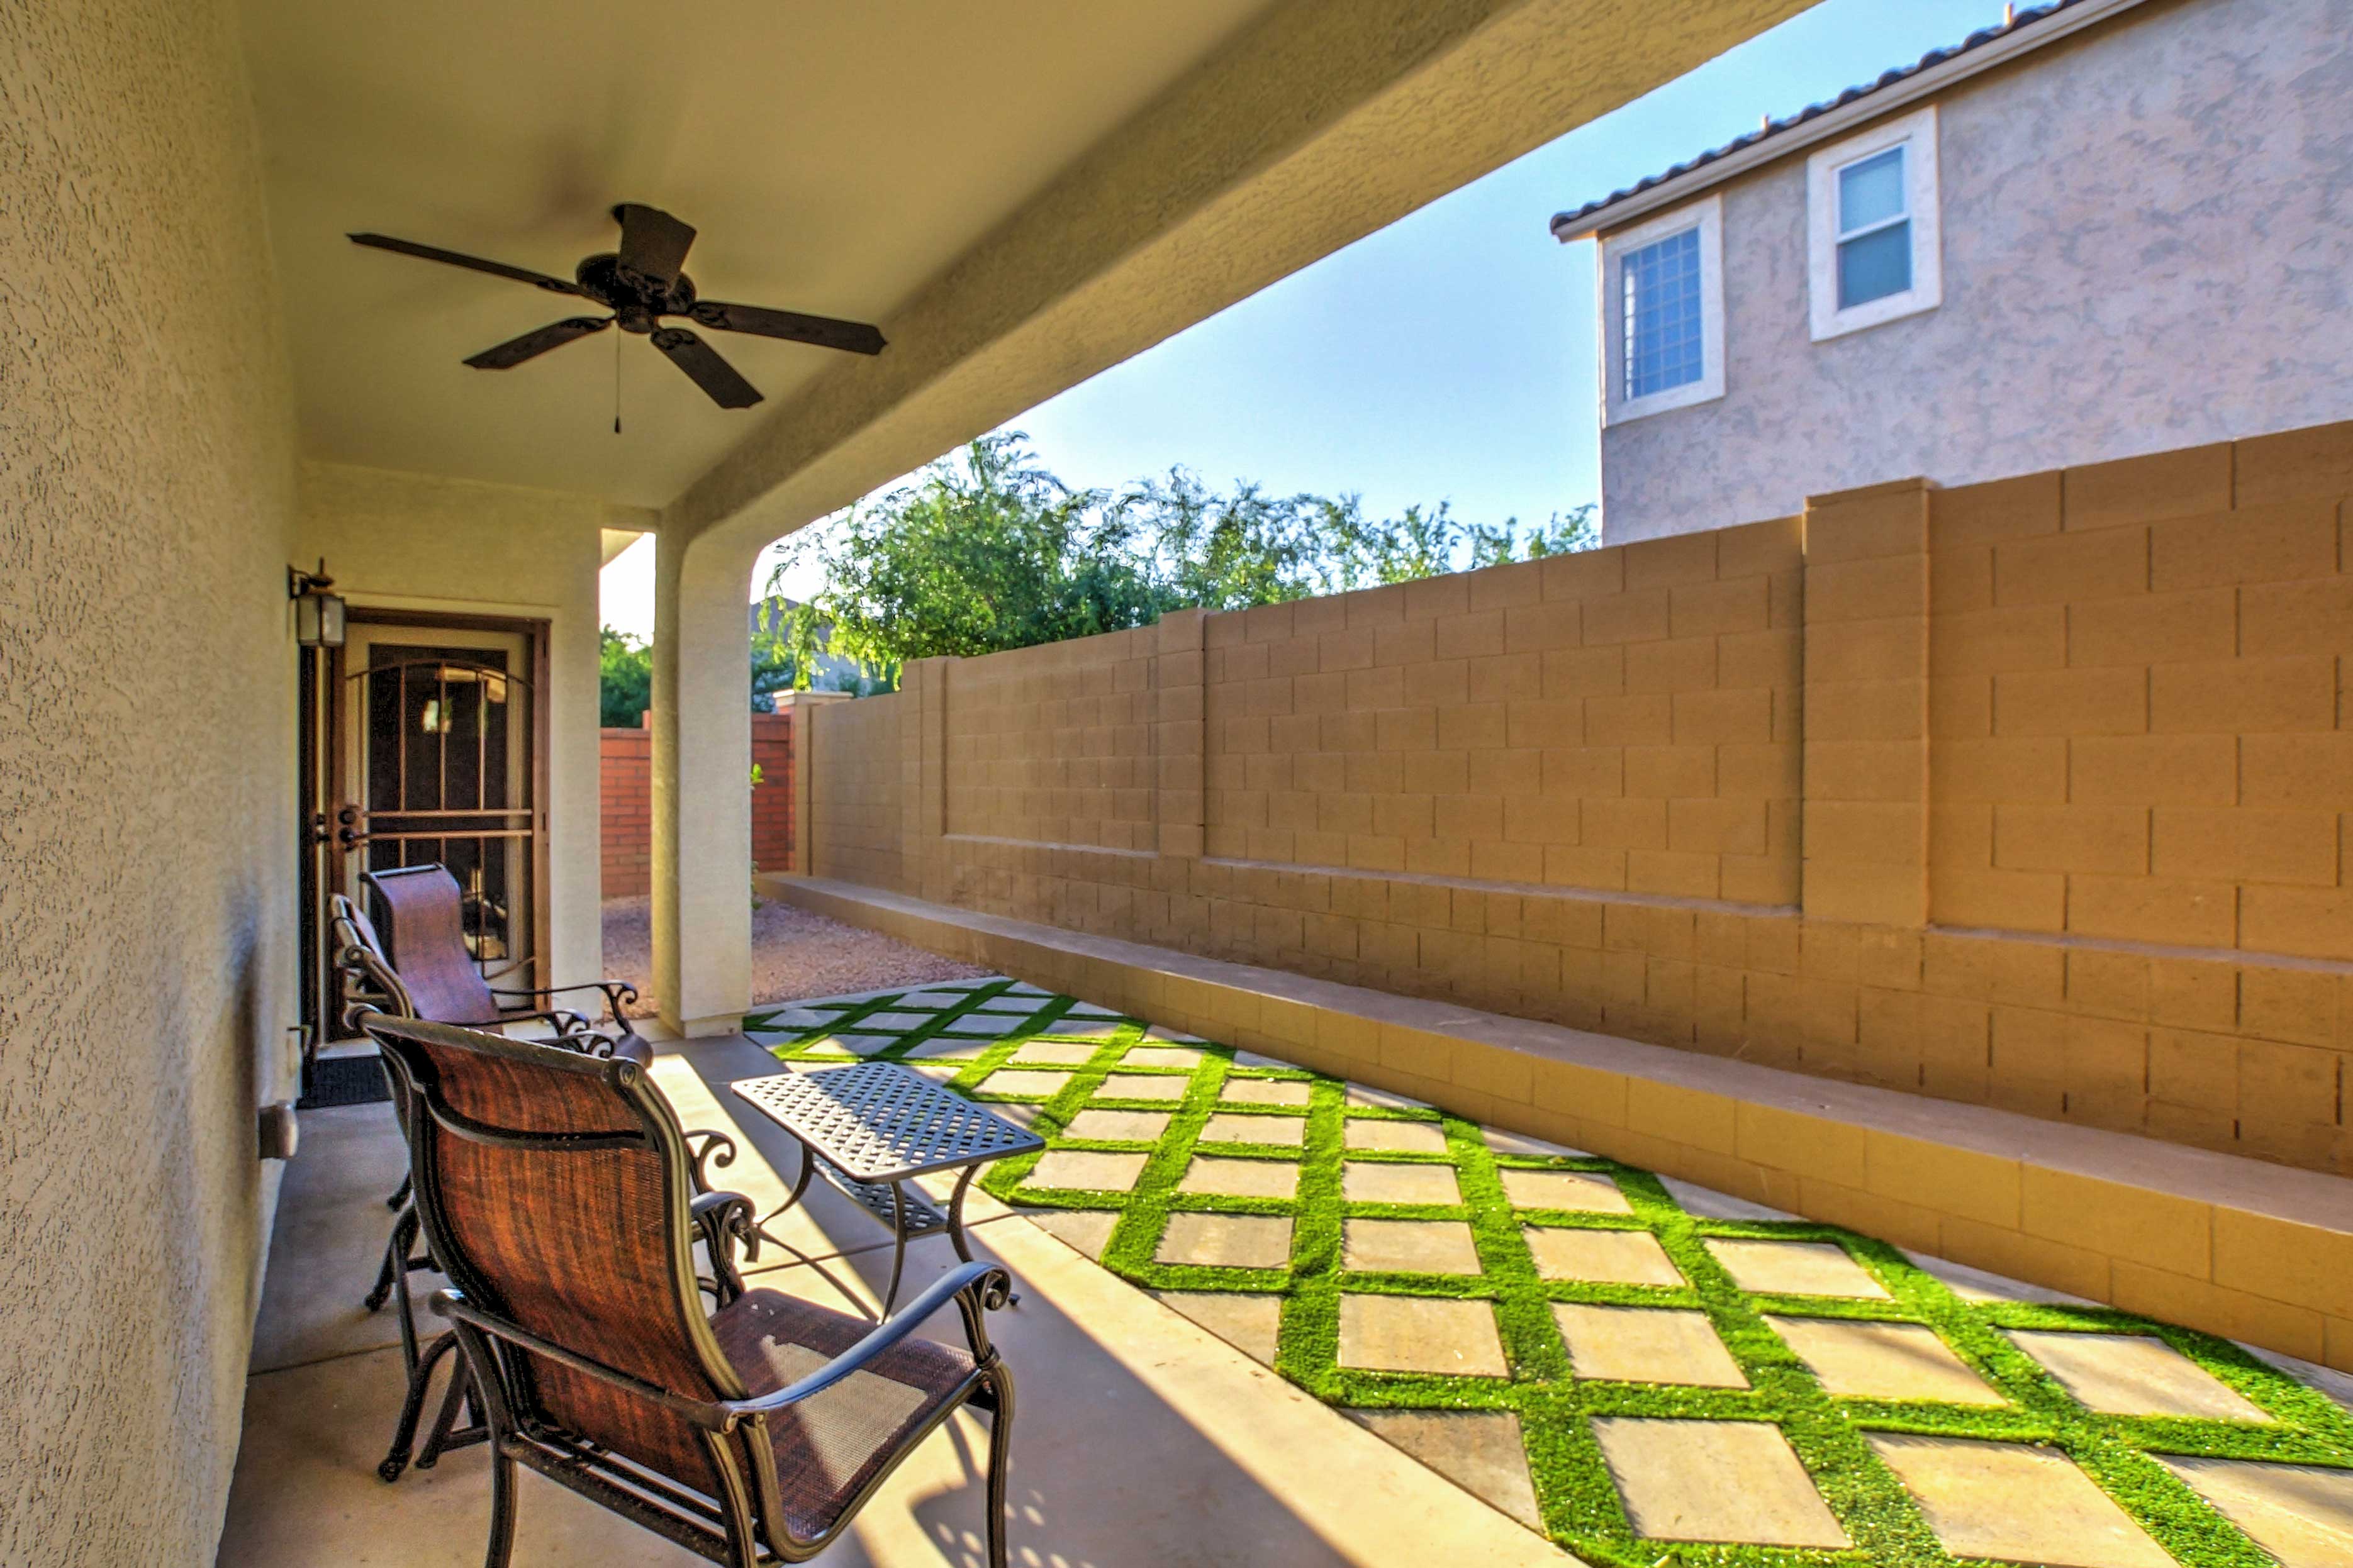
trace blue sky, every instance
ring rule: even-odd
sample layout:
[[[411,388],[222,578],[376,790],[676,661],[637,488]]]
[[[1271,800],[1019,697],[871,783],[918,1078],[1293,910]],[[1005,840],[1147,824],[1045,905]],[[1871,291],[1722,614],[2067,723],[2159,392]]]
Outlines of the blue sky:
[[[2000,20],[2000,0],[1828,0],[1675,82],[1547,144],[1010,422],[1029,434],[1050,467],[1071,485],[1112,487],[1182,463],[1216,486],[1249,478],[1277,492],[1362,493],[1366,509],[1392,514],[1411,503],[1447,500],[1469,521],[1533,521],[1598,496],[1594,246],[1555,242],[1546,219],[1746,132],[1766,113],[1780,117]],[[649,541],[607,568],[605,617],[610,625],[651,635]]]

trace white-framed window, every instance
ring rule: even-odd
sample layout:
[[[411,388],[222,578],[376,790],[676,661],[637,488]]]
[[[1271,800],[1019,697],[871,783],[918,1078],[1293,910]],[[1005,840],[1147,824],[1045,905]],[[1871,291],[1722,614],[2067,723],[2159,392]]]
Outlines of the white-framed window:
[[[1605,424],[1620,423],[1725,395],[1721,199],[1712,196],[1601,240],[1599,269]]]
[[[1936,113],[1933,104],[1810,155],[1808,170],[1810,328],[1815,342],[1934,309],[1941,302],[1941,254],[1938,209]]]

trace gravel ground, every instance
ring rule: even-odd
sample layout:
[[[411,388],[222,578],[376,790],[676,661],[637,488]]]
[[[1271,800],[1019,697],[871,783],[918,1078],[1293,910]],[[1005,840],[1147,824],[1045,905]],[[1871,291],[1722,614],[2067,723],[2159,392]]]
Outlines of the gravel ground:
[[[755,1005],[880,989],[896,984],[985,976],[988,972],[863,929],[852,927],[776,900],[763,900],[753,912],[751,1000]],[[650,989],[650,904],[649,897],[609,900],[603,906],[603,947],[606,975],[635,985],[642,995],[632,1015],[651,1017],[659,1009]]]

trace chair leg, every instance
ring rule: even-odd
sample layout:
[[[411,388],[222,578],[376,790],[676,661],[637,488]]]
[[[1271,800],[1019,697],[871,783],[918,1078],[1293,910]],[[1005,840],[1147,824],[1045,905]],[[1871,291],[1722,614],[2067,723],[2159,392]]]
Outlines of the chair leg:
[[[495,1436],[492,1442],[491,1483],[491,1512],[484,1568],[510,1568],[515,1531],[515,1459],[498,1449]]]
[[[415,1461],[415,1468],[421,1470],[433,1468],[451,1436],[461,1406],[468,1401],[470,1386],[470,1373],[462,1355],[453,1355],[451,1376],[438,1414],[426,1443]]]
[[[444,1354],[453,1352],[457,1342],[452,1334],[444,1333],[426,1350],[411,1376],[396,1426],[393,1446],[377,1468],[380,1479],[388,1483],[396,1481],[408,1464],[418,1423],[433,1368]],[[462,1386],[465,1372],[462,1363],[454,1363],[453,1376]]]
[[[371,1312],[379,1310],[392,1293],[396,1277],[405,1269],[417,1237],[419,1222],[412,1207],[403,1212],[396,1222],[375,1286],[364,1299],[364,1305]]]
[[[997,1405],[991,1417],[990,1450],[986,1490],[988,1513],[987,1532],[989,1568],[1007,1568],[1007,1499],[1014,1402],[1013,1383],[1009,1373],[1001,1363],[992,1370],[989,1379]]]
[[[407,1201],[412,1192],[413,1175],[405,1174],[394,1194],[385,1200],[385,1207],[397,1212]]]

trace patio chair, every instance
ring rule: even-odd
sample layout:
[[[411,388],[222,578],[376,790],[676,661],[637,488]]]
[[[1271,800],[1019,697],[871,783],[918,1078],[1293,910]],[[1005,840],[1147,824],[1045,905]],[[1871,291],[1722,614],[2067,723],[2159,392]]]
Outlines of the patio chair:
[[[378,1469],[382,1479],[395,1481],[410,1462],[416,1431],[437,1363],[455,1351],[455,1338],[445,1332],[427,1345],[420,1341],[408,1274],[436,1267],[429,1255],[416,1252],[420,1220],[409,1200],[412,1177],[405,1176],[386,1205],[397,1213],[375,1283],[363,1303],[372,1312],[395,1300],[408,1388],[391,1447]],[[418,996],[447,1003],[448,989],[412,984],[395,966],[364,910],[340,893],[330,897],[334,960],[343,982],[344,1026],[357,1030],[362,1017],[372,1011],[416,1017]],[[651,1059],[650,1047],[632,1032],[616,1038],[588,1028],[576,1015],[518,1014],[517,1019],[571,1025],[550,1043],[592,1057],[619,1056],[644,1064]],[[446,1449],[482,1440],[486,1431],[477,1423],[456,1426],[465,1378],[453,1375],[441,1412],[415,1463],[429,1469]],[[727,1134],[700,1128],[685,1133],[693,1155],[692,1176],[697,1193],[711,1192],[709,1170],[732,1165],[736,1147]],[[759,1242],[767,1235],[746,1214],[743,1221],[747,1255],[756,1259]],[[392,1097],[396,1116],[406,1130],[408,1108],[394,1079]],[[456,888],[444,871],[441,880]]]
[[[595,1054],[607,1055],[630,1042],[644,1049],[628,1023],[625,1008],[638,994],[625,982],[603,980],[565,986],[530,988],[494,987],[482,976],[466,942],[463,892],[452,874],[438,863],[364,871],[360,880],[376,898],[385,920],[382,951],[388,955],[403,1005],[385,1009],[401,1015],[480,1028],[543,1021],[562,1037],[591,1037]],[[612,1021],[609,1032],[597,1028],[589,1018],[574,1010],[548,1005],[551,998],[588,991],[599,993]]]
[[[487,1568],[509,1563],[515,1526],[515,1467],[520,1464],[713,1561],[734,1566],[807,1560],[833,1542],[912,1449],[966,1404],[992,1416],[986,1487],[988,1563],[1002,1568],[1013,1383],[988,1338],[984,1314],[1005,1306],[1011,1277],[995,1263],[964,1263],[890,1319],[876,1324],[770,1289],[745,1289],[731,1256],[733,1194],[692,1197],[689,1152],[670,1109],[636,1060],[596,1058],[478,1032],[375,1015],[364,1019],[406,1094],[417,1204],[429,1245],[452,1282],[432,1300],[456,1332],[485,1405],[493,1469]],[[913,1331],[952,1302],[962,1315],[965,1346],[952,1348]],[[699,1281],[691,1256],[697,1240],[709,1247],[718,1279]]]

